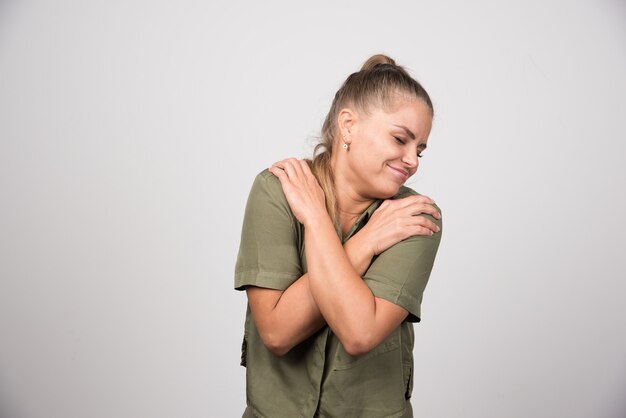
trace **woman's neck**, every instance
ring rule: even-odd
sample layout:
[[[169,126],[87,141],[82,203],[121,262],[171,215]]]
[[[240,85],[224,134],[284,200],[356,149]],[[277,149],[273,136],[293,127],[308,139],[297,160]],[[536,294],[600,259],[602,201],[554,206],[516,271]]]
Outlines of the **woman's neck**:
[[[355,220],[373,203],[372,199],[364,198],[357,193],[343,177],[337,176],[335,179],[335,184],[339,221],[341,225],[343,234],[345,235],[353,225]]]
[[[337,203],[339,221],[344,235],[348,232],[360,214],[364,212],[373,202],[373,199],[363,197],[355,188],[348,175],[349,171],[344,165],[346,161],[336,157],[338,153],[334,153],[331,161],[331,165],[334,175],[334,184]]]

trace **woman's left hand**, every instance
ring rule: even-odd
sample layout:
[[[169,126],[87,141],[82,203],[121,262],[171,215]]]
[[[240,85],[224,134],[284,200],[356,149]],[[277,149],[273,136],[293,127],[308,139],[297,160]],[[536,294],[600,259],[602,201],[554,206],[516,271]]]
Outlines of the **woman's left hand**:
[[[292,211],[296,217],[305,227],[321,217],[328,216],[325,204],[325,195],[317,180],[311,171],[308,163],[304,160],[299,160],[294,158],[291,158],[274,163],[268,170],[280,180],[284,193]]]

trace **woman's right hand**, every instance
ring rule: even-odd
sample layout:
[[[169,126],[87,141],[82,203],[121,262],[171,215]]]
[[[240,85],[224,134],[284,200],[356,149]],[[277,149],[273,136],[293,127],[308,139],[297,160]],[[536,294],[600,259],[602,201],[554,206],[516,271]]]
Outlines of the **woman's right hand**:
[[[413,195],[401,199],[391,200],[385,200],[375,212],[359,233],[367,234],[367,241],[371,243],[373,254],[377,255],[399,242],[411,236],[421,235],[426,236],[432,235],[440,230],[438,226],[425,216],[416,216],[422,214],[427,214],[437,219],[441,219],[441,215],[434,205],[434,201],[427,196],[419,195]]]

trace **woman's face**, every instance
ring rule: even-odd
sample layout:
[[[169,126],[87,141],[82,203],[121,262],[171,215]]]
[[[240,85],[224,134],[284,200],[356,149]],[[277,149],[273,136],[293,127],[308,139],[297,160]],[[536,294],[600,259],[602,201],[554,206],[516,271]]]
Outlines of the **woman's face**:
[[[361,196],[368,199],[389,198],[396,194],[398,190],[417,170],[419,163],[419,156],[426,147],[432,123],[431,109],[421,100],[397,101],[391,110],[370,109],[369,114],[355,113],[352,124],[348,124],[346,140],[349,144],[349,152],[340,148],[338,152],[345,152],[347,170],[344,175],[353,189]]]

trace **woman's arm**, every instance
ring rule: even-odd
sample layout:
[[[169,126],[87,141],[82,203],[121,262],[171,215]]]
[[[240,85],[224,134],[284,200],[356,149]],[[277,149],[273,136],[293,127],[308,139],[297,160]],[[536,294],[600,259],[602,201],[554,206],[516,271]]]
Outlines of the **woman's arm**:
[[[252,286],[246,288],[248,300],[252,315],[264,345],[276,355],[284,355],[292,348],[322,328],[326,323],[311,294],[308,273],[306,273],[284,291]],[[364,248],[368,240],[365,234],[357,234],[347,241],[342,251],[346,252],[348,258],[353,261],[353,269],[363,274],[371,262],[372,255]]]
[[[246,291],[252,315],[264,345],[276,355],[284,355],[292,348],[309,337],[327,324],[311,294],[309,274],[305,274],[283,291],[253,286],[247,286]],[[431,235],[439,229],[436,224],[424,218],[419,218],[417,226],[412,227],[397,221],[402,217],[401,209],[405,209],[412,204],[411,213],[428,213],[435,217],[440,216],[432,204],[432,200],[425,196],[414,196],[400,201],[386,201],[376,210],[367,225],[345,243],[343,249],[354,270],[359,277],[363,275],[371,263],[373,257],[393,245],[412,235]]]
[[[276,355],[284,355],[292,348],[322,328],[326,323],[310,291],[309,276],[307,272],[284,291],[254,286],[247,286],[246,291],[252,315],[264,345]],[[348,240],[344,245],[343,249],[354,270],[359,276],[363,275],[369,266],[377,248],[382,248],[386,245],[390,246],[405,238],[404,234],[398,234],[387,237],[379,232],[392,230],[388,225],[396,214],[385,210],[387,204],[377,211],[368,225]],[[430,223],[420,233],[425,234],[432,234],[436,228],[436,224]],[[418,200],[422,202],[432,202],[428,197],[420,196]],[[422,209],[432,213],[431,205]]]
[[[309,287],[314,301],[328,324],[335,333],[348,353],[352,355],[359,355],[368,352],[382,342],[406,317],[408,312],[404,308],[382,299],[374,297],[371,291],[352,266],[333,230],[331,221],[321,217],[310,220],[305,226],[305,251],[307,256],[310,279]]]
[[[304,274],[284,291],[266,288],[250,286],[246,288],[247,297],[252,316],[264,345],[273,353],[280,356],[284,355],[292,348],[319,330],[325,325],[325,321],[311,295],[309,288],[309,279],[308,274]]]
[[[325,320],[338,337],[347,352],[353,356],[368,352],[379,344],[406,318],[408,311],[400,306],[380,298],[376,298],[357,272],[343,248],[335,231],[332,222],[325,209],[323,192],[305,162],[291,159],[281,162],[270,170],[280,179],[285,195],[294,214],[305,227],[305,249],[308,265],[308,280],[312,298]],[[397,215],[393,221],[396,227],[391,233],[387,230],[386,240],[379,240],[375,247],[371,247],[368,255],[372,256],[398,242],[397,235],[394,243],[391,237],[396,233],[407,234],[403,239],[409,236],[418,234],[417,230],[424,227],[426,219],[415,215],[415,199],[409,198],[385,203],[377,222],[373,217],[364,230],[369,226],[373,232],[376,225],[381,225],[382,214],[385,210],[390,211]],[[384,233],[386,228],[378,228],[378,233]]]

